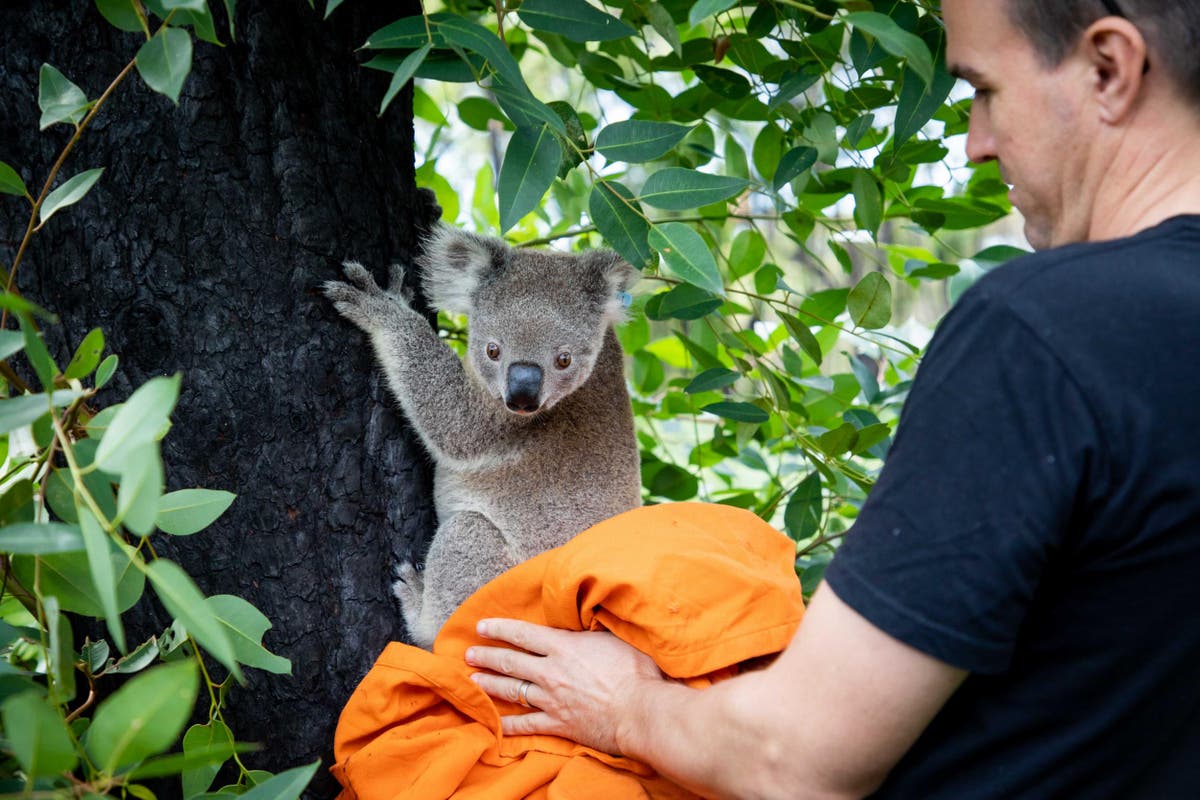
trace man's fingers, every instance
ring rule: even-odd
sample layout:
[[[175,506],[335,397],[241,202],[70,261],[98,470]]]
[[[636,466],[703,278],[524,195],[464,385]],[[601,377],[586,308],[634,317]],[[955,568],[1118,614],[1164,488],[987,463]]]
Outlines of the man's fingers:
[[[551,652],[556,641],[567,634],[563,631],[516,619],[494,618],[481,620],[477,623],[476,632],[485,638],[507,642],[529,652],[544,656]]]
[[[564,727],[547,713],[534,711],[530,713],[512,716],[501,717],[502,730],[505,735],[521,735],[544,734],[566,736]]]
[[[484,673],[475,673],[470,676],[472,680],[490,696],[506,700],[515,703],[532,707],[539,705],[536,701],[540,691],[539,687],[531,680]]]

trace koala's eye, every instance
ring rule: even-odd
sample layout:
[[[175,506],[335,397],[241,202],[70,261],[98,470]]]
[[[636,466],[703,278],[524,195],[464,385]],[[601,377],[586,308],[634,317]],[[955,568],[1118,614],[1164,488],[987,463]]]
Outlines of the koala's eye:
[[[500,346],[494,342],[489,342],[486,347],[486,353],[489,359],[494,361],[499,359],[500,355]]]
[[[556,364],[559,369],[565,369],[570,366],[572,359],[570,353],[562,352],[556,358]]]

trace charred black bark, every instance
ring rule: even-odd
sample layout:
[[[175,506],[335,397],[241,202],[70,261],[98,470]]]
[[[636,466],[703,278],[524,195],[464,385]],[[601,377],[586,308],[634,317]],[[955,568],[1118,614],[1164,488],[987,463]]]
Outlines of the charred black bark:
[[[16,279],[23,293],[59,315],[63,325],[47,332],[60,365],[90,327],[102,327],[122,366],[103,398],[116,403],[152,376],[183,372],[183,390],[164,449],[168,489],[200,486],[235,491],[239,499],[213,528],[192,538],[153,537],[157,553],[180,562],[207,594],[232,593],[250,600],[274,622],[264,644],[293,662],[291,678],[249,670],[249,686],[235,689],[227,715],[239,739],[266,743],[248,762],[272,772],[329,755],[336,714],[387,641],[403,638],[403,626],[390,589],[394,560],[421,546],[434,524],[428,463],[386,394],[364,340],[315,290],[348,256],[377,267],[410,259],[437,209],[414,185],[410,94],[405,91],[381,120],[375,116],[388,76],[358,67],[353,52],[377,26],[420,10],[417,0],[345,3],[326,23],[301,0],[239,2],[236,40],[220,48],[200,42],[178,109],[132,76],[115,93],[65,167],[64,177],[100,165],[108,169],[83,202],[58,214],[34,239]],[[54,64],[94,99],[136,52],[142,37],[110,28],[88,0],[59,4],[22,0],[0,6],[0,158],[17,168],[35,193],[70,132],[65,126],[38,133],[37,76],[42,62]],[[10,196],[0,212],[0,244],[8,264],[23,232],[27,206]],[[145,602],[127,617],[130,639],[139,641],[163,630],[170,621],[155,603]],[[336,784],[321,770],[309,796],[332,796]]]

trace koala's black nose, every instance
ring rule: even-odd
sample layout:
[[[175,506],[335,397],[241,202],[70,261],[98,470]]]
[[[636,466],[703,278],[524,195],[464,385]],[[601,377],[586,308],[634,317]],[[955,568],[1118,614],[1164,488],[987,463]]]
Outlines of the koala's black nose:
[[[509,366],[507,376],[507,387],[505,401],[508,408],[512,411],[519,413],[531,413],[538,410],[540,405],[539,400],[543,377],[543,370],[535,364],[517,362]]]

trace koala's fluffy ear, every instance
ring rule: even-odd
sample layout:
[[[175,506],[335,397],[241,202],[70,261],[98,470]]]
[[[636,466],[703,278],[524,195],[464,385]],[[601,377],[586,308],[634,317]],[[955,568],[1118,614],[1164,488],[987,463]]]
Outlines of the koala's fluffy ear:
[[[605,290],[603,316],[609,323],[619,323],[625,320],[629,301],[627,294],[641,277],[641,272],[614,252],[606,250],[596,250],[588,253],[585,257],[589,259],[589,265],[599,273]]]
[[[423,243],[424,251],[418,262],[421,270],[422,286],[430,302],[435,308],[453,313],[465,314],[471,312],[473,296],[483,274],[495,267],[496,263],[507,259],[509,246],[497,239],[477,235],[440,223]]]

